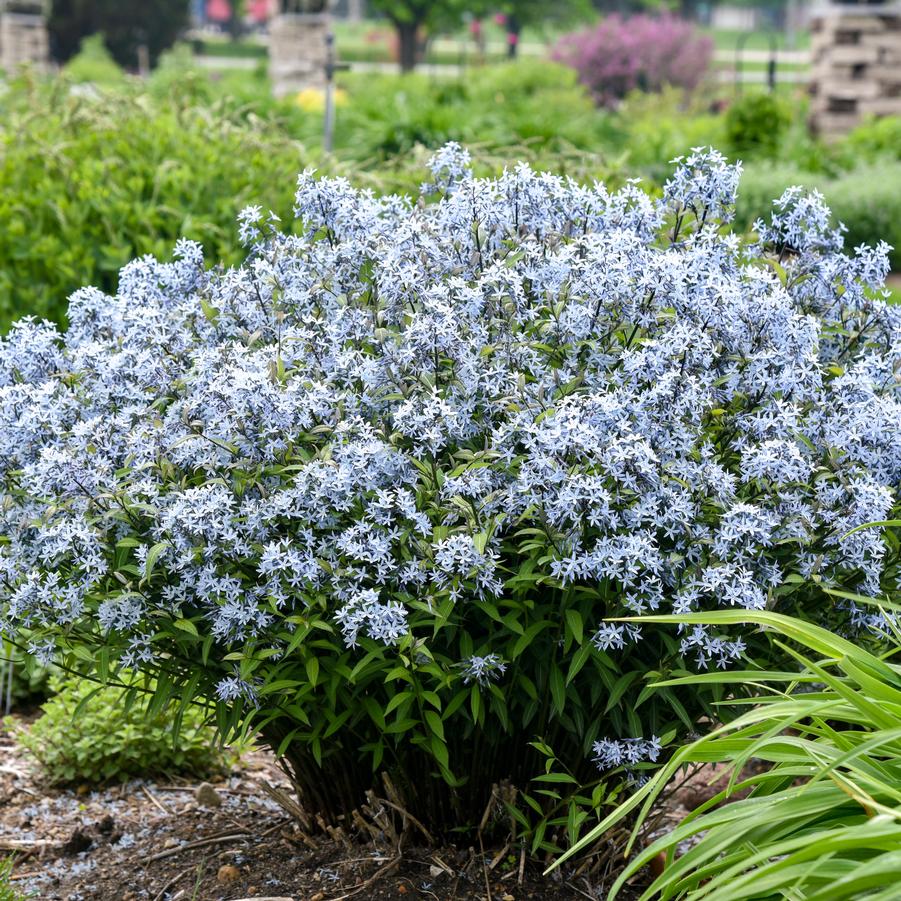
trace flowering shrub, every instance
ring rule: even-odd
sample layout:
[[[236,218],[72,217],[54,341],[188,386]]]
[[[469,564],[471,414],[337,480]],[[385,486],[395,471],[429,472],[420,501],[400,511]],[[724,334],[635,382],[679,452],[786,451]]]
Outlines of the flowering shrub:
[[[901,405],[897,396],[901,313],[878,297],[887,267],[885,246],[846,253],[819,195],[787,190],[752,246],[726,231],[741,171],[713,151],[697,151],[681,162],[657,201],[631,183],[615,194],[519,166],[493,181],[473,178],[465,151],[451,144],[436,155],[421,203],[356,191],[343,179],[299,177],[294,235],[254,207],[239,217],[248,260],[236,269],[206,269],[198,245],[182,241],[174,264],[138,259],[123,269],[117,297],[86,288],[71,297],[68,331],[25,319],[0,343],[0,472],[2,501],[0,626],[42,658],[71,654],[101,670],[135,667],[154,679],[160,697],[207,698],[225,733],[249,722],[283,755],[307,804],[331,818],[358,804],[380,770],[388,771],[410,810],[440,829],[479,818],[493,783],[508,778],[520,786],[538,771],[542,753],[555,755],[576,779],[644,766],[718,698],[712,684],[678,695],[647,684],[691,666],[728,666],[747,650],[764,663],[776,659],[765,632],[604,622],[621,614],[771,608],[878,631],[881,621],[849,598],[834,606],[821,587],[868,595],[896,590],[897,548],[877,529],[849,530],[892,515],[901,467]]]
[[[712,60],[713,43],[710,38],[697,33],[690,22],[668,15],[656,16],[638,15],[624,19],[617,15],[610,15],[594,26],[562,37],[552,51],[552,57],[575,68],[581,80],[601,104],[613,105],[632,90],[658,91],[667,86],[695,89],[706,73]]]

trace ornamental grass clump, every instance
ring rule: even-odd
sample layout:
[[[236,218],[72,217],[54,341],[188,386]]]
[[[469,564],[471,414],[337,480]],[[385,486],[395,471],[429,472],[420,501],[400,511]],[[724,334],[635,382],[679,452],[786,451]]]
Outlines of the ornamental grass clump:
[[[183,240],[174,264],[143,257],[124,268],[115,298],[87,288],[71,297],[68,332],[22,320],[0,346],[0,462],[3,485],[0,626],[45,660],[59,654],[112,679],[118,667],[142,671],[161,699],[206,701],[225,734],[252,727],[277,749],[308,806],[331,821],[357,806],[386,772],[409,810],[438,833],[479,822],[495,783],[566,782],[635,778],[721,697],[714,683],[675,693],[650,684],[697,667],[727,667],[747,652],[765,666],[784,652],[754,628],[606,622],[618,615],[771,608],[877,635],[884,621],[850,599],[834,603],[823,587],[867,596],[897,591],[898,546],[878,528],[848,531],[892,514],[901,467],[900,312],[880,299],[887,247],[846,252],[818,195],[787,190],[752,244],[726,230],[741,172],[711,150],[682,159],[658,201],[632,183],[616,193],[517,166],[496,180],[475,179],[463,149],[451,144],[437,154],[420,202],[356,191],[343,179],[299,177],[294,235],[255,207],[239,217],[248,259],[235,269],[206,268],[199,246]],[[533,809],[557,803],[553,792],[533,798]]]

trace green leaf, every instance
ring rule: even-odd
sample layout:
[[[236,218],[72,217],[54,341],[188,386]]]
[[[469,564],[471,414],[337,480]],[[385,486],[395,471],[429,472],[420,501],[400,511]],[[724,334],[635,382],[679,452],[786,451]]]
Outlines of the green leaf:
[[[196,626],[191,620],[185,619],[177,619],[172,623],[176,628],[189,634],[195,637],[200,637]]]
[[[558,716],[563,714],[565,706],[566,696],[566,691],[563,674],[555,662],[550,669],[550,689],[552,698],[553,706]]]
[[[510,659],[514,660],[519,657],[532,642],[551,622],[543,620],[530,625],[516,641],[510,653]]]
[[[144,572],[144,582],[149,581],[152,575],[156,563],[162,554],[172,545],[168,540],[167,540],[154,544],[148,552],[145,563]]]
[[[444,727],[443,721],[438,713],[432,710],[426,710],[424,713],[424,718],[427,725],[432,734],[437,737],[443,742],[445,738]]]
[[[583,620],[581,614],[578,610],[572,608],[565,611],[565,616],[567,625],[577,644],[581,645],[583,641]]]

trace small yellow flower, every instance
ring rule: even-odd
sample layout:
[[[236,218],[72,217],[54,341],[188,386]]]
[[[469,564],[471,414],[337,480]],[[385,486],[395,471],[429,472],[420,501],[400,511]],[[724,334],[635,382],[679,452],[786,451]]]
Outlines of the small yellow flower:
[[[323,112],[325,108],[325,93],[324,89],[310,87],[302,90],[297,94],[295,99],[298,106],[305,111],[310,113]],[[335,102],[336,106],[342,106],[346,104],[347,100],[347,92],[340,88],[335,88]]]

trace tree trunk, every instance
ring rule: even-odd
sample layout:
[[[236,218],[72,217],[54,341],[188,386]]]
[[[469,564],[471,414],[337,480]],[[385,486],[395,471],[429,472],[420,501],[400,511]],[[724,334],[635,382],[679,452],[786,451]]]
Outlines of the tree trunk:
[[[507,52],[508,58],[512,60],[517,58],[518,54],[521,31],[521,25],[519,21],[516,17],[511,15],[508,19],[507,28]]]
[[[418,23],[402,22],[397,22],[396,27],[399,44],[399,59],[401,71],[405,73],[413,71],[418,60]]]

